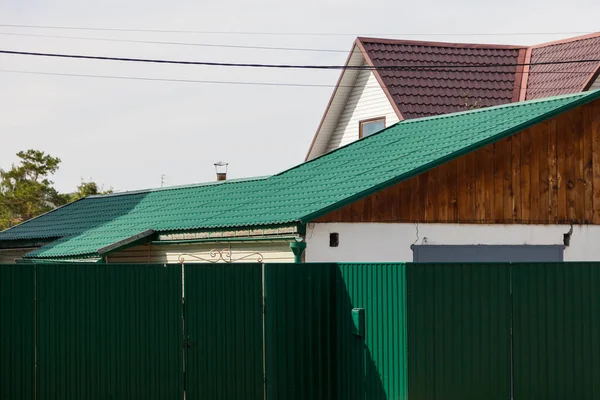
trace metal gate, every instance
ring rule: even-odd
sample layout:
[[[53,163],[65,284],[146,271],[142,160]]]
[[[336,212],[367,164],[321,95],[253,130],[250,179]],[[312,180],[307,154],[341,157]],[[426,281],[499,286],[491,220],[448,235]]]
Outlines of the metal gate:
[[[185,382],[186,400],[204,400],[209,399],[232,400],[244,399],[249,400],[264,400],[263,335],[262,265],[257,263],[249,264],[189,264],[184,266],[185,298],[184,306],[185,336],[184,342],[185,354]]]
[[[183,396],[182,352],[181,265],[145,265],[67,264],[37,264],[36,278],[37,400],[121,399],[180,400]]]

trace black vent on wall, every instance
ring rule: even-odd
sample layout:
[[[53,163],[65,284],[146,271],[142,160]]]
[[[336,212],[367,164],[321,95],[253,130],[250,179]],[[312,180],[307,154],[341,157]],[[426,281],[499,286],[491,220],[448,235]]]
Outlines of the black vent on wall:
[[[339,233],[330,233],[329,242],[329,246],[332,247],[338,247],[339,245]]]

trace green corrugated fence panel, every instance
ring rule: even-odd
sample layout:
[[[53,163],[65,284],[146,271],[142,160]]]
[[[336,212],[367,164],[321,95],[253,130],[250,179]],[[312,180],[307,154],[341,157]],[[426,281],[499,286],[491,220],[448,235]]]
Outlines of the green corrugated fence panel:
[[[183,395],[183,370],[181,283],[181,266],[93,264],[38,264],[37,269],[37,378],[37,400],[151,399],[181,399]]]
[[[250,264],[185,265],[185,330],[189,346],[186,353],[186,400],[204,400],[209,399],[232,400],[242,399],[251,400],[264,400],[262,297],[262,265],[257,263]]]
[[[267,394],[268,400],[313,400],[338,399],[335,394],[332,355],[335,326],[333,292],[335,264],[265,264],[265,289],[266,303],[265,324],[266,346]]]
[[[564,263],[562,264],[517,264],[512,267],[513,281],[514,327],[514,369],[515,399],[539,400],[568,399],[588,400],[600,398],[600,263]]]
[[[0,265],[0,399],[23,400],[29,400],[34,398],[34,362],[35,358],[34,347],[34,265]]]
[[[407,399],[406,298],[405,264],[339,264],[336,270],[336,318],[337,334],[336,338],[338,399],[376,400],[391,399]],[[365,338],[353,335],[351,312],[353,308],[364,308]]]
[[[510,266],[506,264],[407,264],[408,309],[408,391],[410,400],[444,400],[448,399],[475,400],[506,400],[511,396],[510,344]]]

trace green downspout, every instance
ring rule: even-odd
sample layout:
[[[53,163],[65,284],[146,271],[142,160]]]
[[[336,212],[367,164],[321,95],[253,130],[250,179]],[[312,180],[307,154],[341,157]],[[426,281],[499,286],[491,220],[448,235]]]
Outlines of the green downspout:
[[[290,243],[290,247],[294,255],[294,262],[297,263],[302,263],[302,255],[306,248],[306,242],[302,241],[303,242],[294,241]]]

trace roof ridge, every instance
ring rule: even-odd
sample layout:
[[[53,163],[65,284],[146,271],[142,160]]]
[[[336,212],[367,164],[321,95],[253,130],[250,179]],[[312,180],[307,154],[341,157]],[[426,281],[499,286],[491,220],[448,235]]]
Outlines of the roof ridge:
[[[521,45],[507,45],[501,44],[471,43],[449,42],[423,41],[404,39],[390,39],[386,38],[364,37],[359,36],[356,40],[363,42],[389,44],[401,44],[421,46],[438,47],[467,48],[492,49],[507,49],[511,50],[518,49],[525,49],[529,46]]]
[[[529,49],[534,49],[552,46],[557,45],[570,43],[582,40],[585,40],[600,37],[600,31],[591,33],[567,38],[549,42],[547,42],[535,45],[529,46]]]
[[[93,195],[86,196],[84,199],[93,199],[102,198],[123,196],[140,194],[164,191],[185,189],[197,187],[213,186],[234,183],[238,183],[268,179],[271,175],[267,176],[262,176],[230,179],[222,181],[217,181],[203,182],[181,185],[158,188],[152,188],[128,191],[105,194]]]

